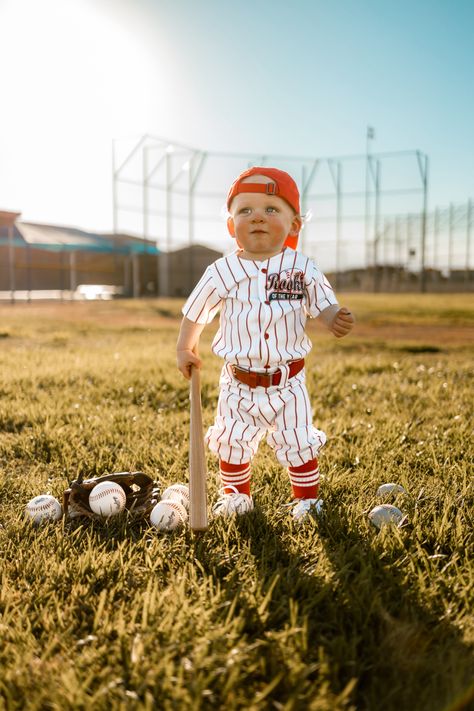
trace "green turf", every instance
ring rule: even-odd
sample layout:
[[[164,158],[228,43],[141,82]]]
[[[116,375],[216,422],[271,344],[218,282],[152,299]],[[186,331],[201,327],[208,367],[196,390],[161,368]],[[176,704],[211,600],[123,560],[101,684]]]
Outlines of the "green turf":
[[[187,480],[189,412],[188,384],[175,369],[174,353],[180,303],[171,301],[125,301],[101,304],[3,306],[0,311],[0,544],[2,581],[0,595],[0,709],[260,709],[334,711],[467,711],[474,703],[474,583],[472,429],[472,350],[458,331],[472,325],[473,299],[348,295],[344,300],[356,310],[361,332],[340,342],[311,327],[314,346],[306,372],[317,425],[329,434],[321,459],[326,516],[298,528],[283,506],[291,498],[287,476],[265,444],[254,462],[255,512],[234,522],[212,521],[208,533],[197,538],[186,529],[170,534],[158,533],[146,523],[121,517],[105,522],[48,524],[36,530],[24,522],[24,506],[31,497],[48,492],[60,498],[71,478],[139,468],[160,480],[162,487]],[[367,520],[378,485],[393,480],[408,491],[395,501],[409,517],[403,529],[376,532]],[[220,360],[208,353],[213,327],[202,337],[204,422],[211,424],[216,402]],[[401,321],[420,327],[418,337],[392,339],[376,330],[382,316],[395,325]],[[209,456],[209,497],[217,495],[216,462]],[[433,336],[432,326],[445,328]]]

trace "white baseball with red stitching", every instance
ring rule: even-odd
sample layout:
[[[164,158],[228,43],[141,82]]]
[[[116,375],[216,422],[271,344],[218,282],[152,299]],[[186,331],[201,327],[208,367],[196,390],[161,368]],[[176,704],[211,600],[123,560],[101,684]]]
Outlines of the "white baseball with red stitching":
[[[173,530],[181,526],[187,521],[188,517],[186,509],[179,501],[170,499],[162,499],[152,510],[150,516],[150,521],[153,526],[159,530]]]
[[[375,527],[379,529],[384,526],[392,524],[393,525],[400,526],[404,518],[402,511],[393,505],[383,504],[375,507],[371,510],[368,516],[370,521]]]
[[[53,521],[59,520],[62,516],[62,507],[59,501],[54,497],[50,495],[39,495],[30,500],[26,506],[25,515],[33,524],[38,525],[48,520]]]
[[[162,500],[166,500],[169,499],[177,501],[189,512],[190,500],[189,489],[186,485],[177,483],[179,484],[174,484],[165,489],[162,495]]]
[[[95,513],[104,517],[107,517],[119,514],[125,509],[126,501],[126,495],[124,489],[117,483],[110,481],[105,481],[96,485],[89,494],[89,503],[91,510]]]

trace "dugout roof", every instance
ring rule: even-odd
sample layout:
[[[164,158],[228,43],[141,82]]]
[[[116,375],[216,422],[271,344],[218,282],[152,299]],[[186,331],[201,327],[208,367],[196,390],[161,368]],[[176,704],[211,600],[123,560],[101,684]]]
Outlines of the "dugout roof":
[[[29,247],[51,251],[89,251],[103,253],[136,254],[159,254],[154,241],[147,240],[129,235],[117,234],[99,234],[74,228],[23,222],[16,221],[13,227],[12,241],[10,242],[8,227],[0,222],[0,245],[6,245],[12,243],[16,247]]]

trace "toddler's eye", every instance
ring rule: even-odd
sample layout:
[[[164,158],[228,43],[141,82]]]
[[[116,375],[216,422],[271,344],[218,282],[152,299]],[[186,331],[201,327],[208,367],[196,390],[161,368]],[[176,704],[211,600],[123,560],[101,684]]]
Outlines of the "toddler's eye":
[[[272,213],[276,213],[277,211],[278,210],[274,207],[267,207],[266,210],[266,212],[271,214]]]
[[[239,210],[239,214],[250,214],[251,210],[250,208],[243,208]]]

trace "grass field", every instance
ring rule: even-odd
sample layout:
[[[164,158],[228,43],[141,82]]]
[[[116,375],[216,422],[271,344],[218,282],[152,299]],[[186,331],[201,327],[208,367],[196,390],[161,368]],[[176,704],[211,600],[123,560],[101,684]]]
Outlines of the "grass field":
[[[474,297],[464,295],[345,295],[342,299],[359,317],[355,333],[339,342],[312,323],[309,330],[314,346],[306,372],[317,425],[329,435],[321,461],[326,516],[298,528],[282,506],[291,499],[287,476],[263,444],[253,466],[256,511],[234,522],[212,521],[208,533],[197,538],[186,529],[170,534],[157,533],[145,522],[120,517],[106,522],[58,522],[36,529],[24,523],[24,506],[32,496],[48,492],[59,498],[72,478],[141,469],[166,485],[187,480],[189,412],[188,384],[175,369],[174,351],[181,303],[174,301],[121,301],[105,303],[0,305],[0,524],[1,580],[0,603],[0,709],[215,709],[463,711],[474,708],[474,571],[472,419],[472,346],[474,342]],[[408,492],[396,502],[409,517],[402,529],[375,531],[366,515],[375,504],[378,485],[398,481]],[[204,423],[212,423],[220,361],[209,352],[214,325],[201,338]],[[209,499],[217,494],[216,462],[209,456]]]

